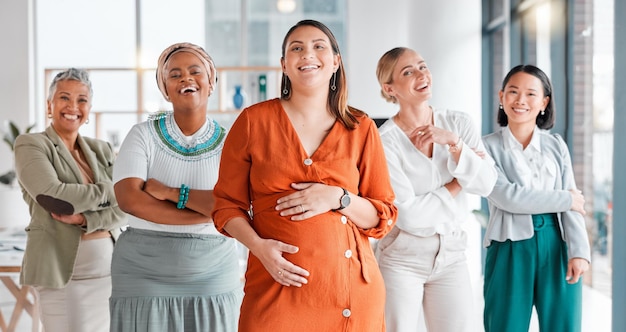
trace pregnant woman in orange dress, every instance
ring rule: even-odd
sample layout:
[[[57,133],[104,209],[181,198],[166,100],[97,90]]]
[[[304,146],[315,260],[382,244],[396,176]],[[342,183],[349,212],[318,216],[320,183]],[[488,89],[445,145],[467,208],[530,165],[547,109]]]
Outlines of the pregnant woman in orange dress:
[[[336,39],[327,27],[316,21],[306,20],[298,23],[288,32],[283,42],[281,98],[267,101],[244,109],[232,127],[224,145],[218,182],[214,190],[216,201],[213,216],[217,229],[236,238],[250,249],[239,327],[239,331],[384,331],[384,284],[367,237],[381,238],[393,227],[397,214],[382,145],[375,123],[366,114],[347,105],[346,79]]]

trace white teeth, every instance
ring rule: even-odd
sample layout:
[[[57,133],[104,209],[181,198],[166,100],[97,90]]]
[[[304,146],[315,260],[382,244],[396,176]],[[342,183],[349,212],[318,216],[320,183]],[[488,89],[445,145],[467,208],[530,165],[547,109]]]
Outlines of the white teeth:
[[[197,91],[197,88],[192,86],[187,86],[189,87],[185,87],[180,90],[180,93],[195,92]]]
[[[308,66],[304,66],[300,67],[300,70],[303,70],[314,69],[318,68],[318,66],[310,65],[306,65]]]
[[[71,114],[63,114],[63,117],[70,120],[76,120],[78,119],[78,115],[74,114],[73,115]]]

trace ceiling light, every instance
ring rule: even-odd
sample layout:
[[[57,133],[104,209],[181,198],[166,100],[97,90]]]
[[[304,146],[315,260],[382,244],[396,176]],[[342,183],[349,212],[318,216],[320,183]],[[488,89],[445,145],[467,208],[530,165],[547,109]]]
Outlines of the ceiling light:
[[[294,12],[294,11],[296,7],[296,1],[294,0],[277,0],[277,1],[276,5],[279,12],[282,13],[286,14]]]

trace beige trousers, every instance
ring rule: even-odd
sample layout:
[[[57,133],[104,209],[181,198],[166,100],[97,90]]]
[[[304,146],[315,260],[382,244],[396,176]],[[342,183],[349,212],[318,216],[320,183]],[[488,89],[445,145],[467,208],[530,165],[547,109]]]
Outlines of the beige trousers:
[[[109,316],[109,298],[111,294],[111,284],[110,271],[113,243],[111,238],[101,238],[103,239],[84,240],[80,243],[72,278],[65,288],[59,289],[36,287],[39,297],[41,317],[45,332],[108,332],[110,323]]]
[[[385,282],[387,296],[386,300],[385,315],[387,332],[420,331],[422,309],[426,327],[429,332],[474,332],[474,318],[480,314],[474,311],[475,305],[465,254],[466,242],[466,233],[460,229],[448,235],[436,235],[428,237],[418,237],[400,230],[396,226],[386,237],[379,241],[377,252],[380,269]]]

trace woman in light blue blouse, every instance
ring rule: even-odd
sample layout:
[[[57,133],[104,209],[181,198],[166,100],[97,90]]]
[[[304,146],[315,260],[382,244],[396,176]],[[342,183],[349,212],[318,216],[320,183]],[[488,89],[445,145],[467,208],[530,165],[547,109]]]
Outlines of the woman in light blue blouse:
[[[541,331],[573,332],[581,330],[582,298],[582,274],[588,269],[590,260],[590,248],[584,220],[584,197],[576,187],[567,145],[559,135],[547,132],[554,124],[554,105],[551,83],[544,72],[532,65],[520,65],[513,68],[506,76],[499,94],[500,102],[498,121],[502,129],[483,138],[485,148],[495,161],[499,173],[497,182],[492,192],[488,197],[490,217],[484,240],[487,251],[485,267],[484,292],[485,302],[484,317],[485,331],[528,331],[533,307],[535,306]]]

